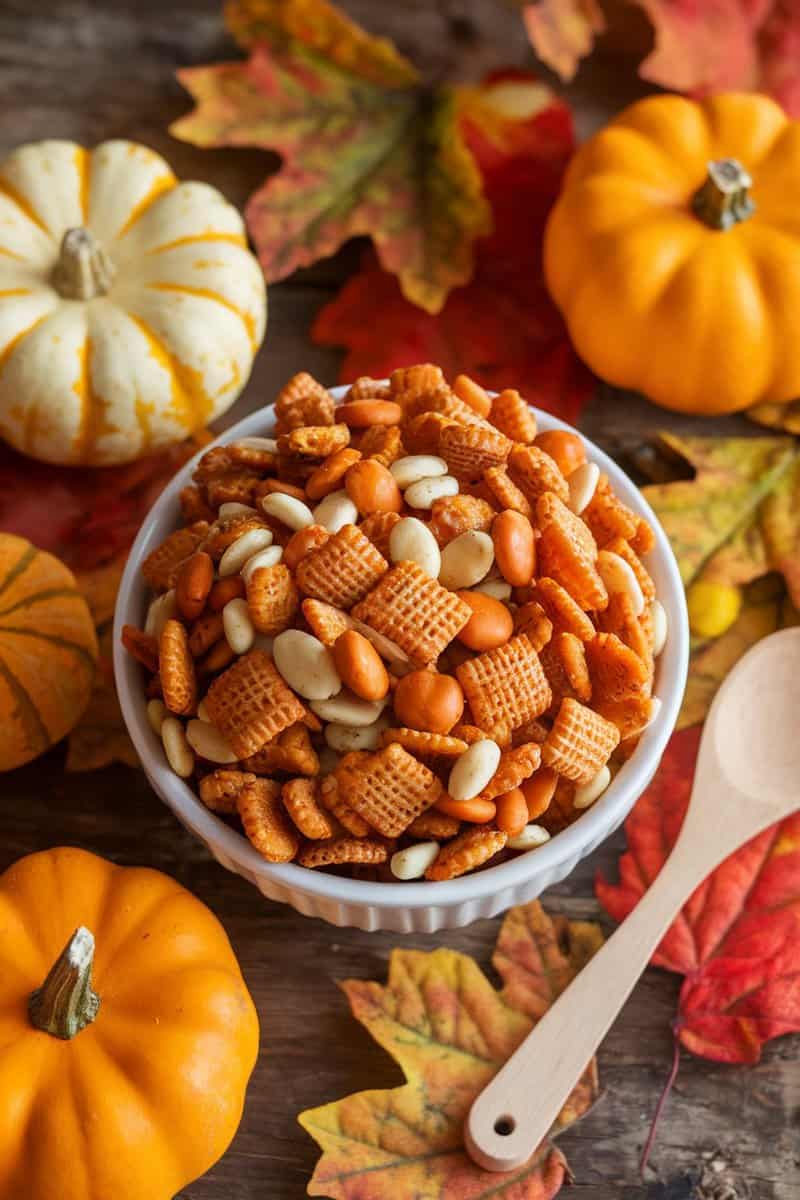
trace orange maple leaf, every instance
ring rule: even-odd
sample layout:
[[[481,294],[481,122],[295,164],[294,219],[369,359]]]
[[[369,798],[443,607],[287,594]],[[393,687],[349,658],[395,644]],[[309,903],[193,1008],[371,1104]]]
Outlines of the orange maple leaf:
[[[537,902],[510,910],[502,925],[492,962],[505,986],[498,992],[471,958],[444,947],[429,953],[402,949],[392,951],[387,985],[361,980],[342,984],[354,1015],[402,1068],[407,1082],[399,1088],[362,1092],[301,1114],[298,1120],[324,1150],[307,1192],[340,1200],[373,1200],[417,1196],[430,1200],[480,1200],[491,1195],[496,1200],[550,1200],[570,1175],[565,1158],[548,1138],[522,1168],[499,1175],[484,1171],[472,1162],[464,1149],[462,1125],[473,1100],[513,1052],[531,1028],[603,942],[598,925],[548,916]],[[555,1134],[587,1112],[599,1091],[594,1059],[557,1119]]]

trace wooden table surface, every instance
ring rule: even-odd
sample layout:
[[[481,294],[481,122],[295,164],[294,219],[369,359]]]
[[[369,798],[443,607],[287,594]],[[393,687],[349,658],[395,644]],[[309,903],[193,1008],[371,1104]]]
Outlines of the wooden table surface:
[[[182,1200],[296,1200],[303,1195],[318,1152],[294,1119],[301,1110],[363,1088],[388,1087],[400,1083],[400,1072],[351,1017],[335,981],[349,977],[383,979],[395,937],[334,928],[262,899],[250,885],[219,867],[155,797],[140,771],[119,767],[88,775],[66,776],[59,748],[38,763],[1,778],[0,870],[25,853],[64,843],[81,845],[124,864],[146,864],[169,872],[212,907],[231,937],[261,1015],[263,1052],[251,1084],[244,1120],[230,1152],[208,1175],[182,1192]],[[679,980],[650,969],[640,983],[602,1049],[599,1064],[605,1093],[595,1110],[560,1140],[575,1175],[574,1196],[595,1200],[690,1200],[795,1200],[800,1192],[800,1038],[785,1038],[768,1046],[759,1065],[749,1069],[728,1068],[685,1056],[644,1184],[637,1173],[638,1156],[671,1058],[670,1020],[675,1010]],[[40,137],[66,137],[89,144],[114,136],[145,141],[166,155],[180,176],[210,181],[240,205],[263,176],[268,158],[259,151],[200,151],[169,138],[166,126],[189,106],[174,77],[175,68],[236,56],[213,0],[4,0],[0,4],[0,151]],[[394,5],[345,0],[344,7],[373,31],[390,35],[431,74],[474,79],[493,66],[531,62],[516,13],[497,0],[404,0]],[[333,383],[338,356],[309,344],[308,331],[314,315],[354,266],[353,248],[271,290],[268,340],[231,420],[268,401],[288,375],[304,367]],[[643,90],[629,64],[600,59],[582,72],[568,92],[583,135]],[[619,833],[543,899],[548,910],[583,918],[599,917],[591,883],[598,868],[612,874],[625,838]],[[602,397],[592,404],[583,427],[607,443],[620,433],[648,432],[674,422],[643,402]],[[463,931],[411,939],[417,949],[449,944],[487,965],[499,921],[482,921]]]

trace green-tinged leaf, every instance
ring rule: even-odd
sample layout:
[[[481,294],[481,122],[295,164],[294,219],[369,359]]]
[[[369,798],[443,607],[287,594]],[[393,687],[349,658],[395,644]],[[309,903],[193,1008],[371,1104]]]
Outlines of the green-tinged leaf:
[[[558,1192],[568,1173],[564,1156],[547,1140],[524,1167],[501,1176],[483,1171],[471,1161],[464,1150],[462,1125],[473,1100],[603,940],[597,926],[548,918],[537,902],[512,910],[504,920],[493,962],[505,985],[497,992],[471,958],[445,948],[429,953],[399,949],[391,954],[388,985],[353,980],[343,985],[354,1015],[402,1068],[407,1082],[399,1088],[362,1092],[299,1115],[299,1121],[324,1151],[309,1187],[309,1194],[343,1200],[393,1200],[400,1197],[435,1200],[546,1200]],[[593,1062],[559,1116],[559,1127],[566,1126],[585,1113],[599,1093]]]
[[[322,0],[227,0],[225,7],[225,23],[240,45],[247,51],[262,42],[288,42],[293,40],[320,54],[343,69],[385,88],[413,86],[419,82],[419,75],[415,67],[399,53],[390,40],[370,35],[332,4]]]
[[[406,298],[433,313],[440,309],[449,291],[467,281],[473,270],[473,240],[490,229],[490,212],[482,192],[481,176],[461,131],[459,89],[443,87],[432,91],[421,86],[412,67],[381,40],[370,37],[323,0],[304,0],[301,5],[265,1],[231,4],[228,15],[241,41],[253,47],[248,61],[182,70],[178,76],[196,101],[195,111],[172,125],[174,135],[200,146],[249,145],[277,151],[283,157],[283,167],[250,198],[247,221],[267,279],[276,280],[333,253],[351,236],[370,235],[385,269],[397,275]]]
[[[719,582],[746,583],[771,569],[780,569],[764,539],[764,510],[761,502],[795,471],[799,456],[795,444],[790,438],[683,438],[663,433],[660,439],[669,450],[687,460],[696,471],[693,479],[649,486],[643,489],[670,538],[686,585],[702,574]],[[780,520],[780,543],[783,547],[791,533]],[[795,513],[794,538],[800,530],[800,509]]]

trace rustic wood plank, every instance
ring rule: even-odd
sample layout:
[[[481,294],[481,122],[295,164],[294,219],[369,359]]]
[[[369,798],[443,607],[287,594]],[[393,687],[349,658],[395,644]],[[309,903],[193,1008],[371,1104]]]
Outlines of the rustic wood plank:
[[[4,777],[0,786],[0,870],[23,854],[61,843],[81,845],[125,864],[146,864],[169,872],[209,904],[226,926],[261,1013],[264,1051],[252,1081],[245,1117],[230,1153],[206,1177],[184,1190],[182,1200],[291,1200],[303,1195],[317,1152],[295,1121],[296,1112],[355,1090],[400,1083],[399,1071],[349,1016],[336,980],[351,977],[383,979],[394,936],[335,929],[262,899],[248,884],[218,867],[157,800],[140,772],[119,767],[86,776],[64,776],[61,748],[35,764]],[[786,1039],[766,1049],[762,1064],[749,1070],[725,1068],[686,1057],[666,1113],[646,1187],[637,1176],[638,1157],[671,1056],[670,1024],[680,983],[662,972],[648,971],[601,1051],[603,1101],[561,1141],[575,1174],[574,1194],[592,1200],[690,1200],[708,1155],[717,1149],[734,1172],[736,1200],[795,1200],[799,1186],[796,1117],[800,1102],[800,1039]],[[116,135],[146,141],[165,154],[181,176],[208,180],[241,206],[276,160],[258,150],[201,151],[170,138],[166,126],[188,108],[188,98],[173,78],[176,67],[219,60],[237,53],[222,29],[218,0],[107,0],[103,5],[77,0],[6,0],[0,9],[0,98],[5,118],[0,129],[0,153],[25,140],[62,136],[90,143]],[[491,67],[531,61],[515,10],[497,0],[412,0],[380,7],[369,0],[345,0],[345,8],[371,28],[392,37],[429,76],[475,79]],[[309,344],[308,333],[315,314],[357,261],[358,247],[354,247],[271,291],[270,331],[247,390],[227,419],[235,419],[268,400],[289,374],[303,367],[332,382],[338,355]],[[612,60],[596,60],[569,90],[583,136],[643,90],[632,71]],[[687,428],[689,424],[637,400],[605,394],[587,412],[586,432],[611,446],[662,427]],[[611,874],[624,839],[619,833],[544,898],[548,909],[583,918],[599,916],[591,884],[598,867]],[[493,920],[453,934],[414,938],[420,949],[449,943],[487,965],[499,923]]]

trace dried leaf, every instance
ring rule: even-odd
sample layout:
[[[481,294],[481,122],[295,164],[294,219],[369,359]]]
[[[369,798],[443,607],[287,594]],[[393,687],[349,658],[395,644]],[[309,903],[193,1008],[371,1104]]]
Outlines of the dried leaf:
[[[398,948],[391,953],[388,985],[352,980],[343,985],[354,1015],[402,1068],[408,1082],[399,1088],[363,1092],[301,1114],[298,1120],[324,1150],[308,1189],[309,1194],[347,1200],[424,1196],[428,1200],[478,1200],[491,1196],[499,1200],[544,1200],[555,1195],[569,1174],[565,1159],[548,1139],[523,1168],[500,1176],[481,1170],[466,1156],[461,1127],[473,1100],[603,940],[597,926],[548,918],[537,902],[512,910],[504,920],[493,962],[505,985],[498,993],[471,958],[445,948],[428,953]],[[594,1062],[558,1117],[559,1129],[583,1115],[599,1094]]]
[[[791,116],[800,116],[800,10],[794,0],[705,0],[631,0],[639,5],[653,26],[655,47],[638,68],[641,77],[666,88],[701,96],[724,90],[749,90],[765,92],[780,102]],[[541,0],[523,5],[523,17],[531,42],[539,56],[564,79],[573,77],[579,61],[592,50],[595,35],[604,29],[603,15],[594,0]],[[620,27],[626,10],[620,6]]]
[[[741,613],[731,628],[715,641],[695,644],[678,728],[702,722],[718,687],[728,672],[751,645],[783,624],[784,585],[795,604],[800,596],[800,456],[796,443],[788,438],[682,438],[662,433],[663,448],[687,461],[695,470],[695,478],[645,487],[643,492],[656,511],[670,539],[686,586],[698,579],[745,588]]]
[[[185,461],[211,439],[206,430],[167,450],[121,467],[107,467],[90,470],[54,466],[34,461],[0,444],[0,528],[27,538],[40,547],[54,553],[75,569],[87,568],[112,561],[130,546],[143,519],[165,484]]]
[[[76,580],[87,601],[97,628],[99,655],[92,696],[80,720],[69,735],[66,770],[72,772],[95,770],[118,761],[130,766],[139,766],[139,761],[125,726],[116,692],[113,675],[113,617],[116,597],[126,558],[124,554],[113,562],[89,570],[76,572]]]
[[[450,289],[466,282],[473,271],[473,240],[489,229],[489,211],[481,191],[480,177],[460,127],[461,88],[424,88],[414,67],[384,40],[369,36],[326,0],[303,0],[299,5],[280,0],[238,0],[226,10],[230,27],[251,51],[248,61],[185,69],[178,76],[197,103],[194,111],[171,126],[174,135],[199,146],[248,145],[279,152],[283,165],[250,199],[246,216],[267,280],[277,280],[334,252],[352,236],[372,235],[383,267],[398,276],[405,297],[431,312],[438,311]]]
[[[734,853],[696,890],[662,940],[651,962],[685,977],[673,1026],[677,1040],[694,1054],[723,1063],[756,1063],[767,1040],[800,1030],[800,991],[797,986],[797,964],[800,953],[800,813],[777,824]],[[625,826],[629,848],[620,860],[620,882],[612,886],[601,875],[596,882],[597,898],[618,922],[631,911],[657,875],[673,847],[688,806],[700,734],[699,727],[673,735],[655,779],[635,807]]]
[[[655,33],[655,47],[639,68],[642,77],[661,86],[698,95],[737,89],[765,92],[780,102],[790,115],[800,115],[800,12],[795,0],[717,0],[713,3],[698,4],[685,0],[636,0],[650,19]]]
[[[426,360],[440,363],[449,377],[464,371],[489,388],[518,387],[530,401],[573,422],[594,388],[593,379],[574,354],[561,319],[548,296],[542,276],[540,235],[574,144],[570,112],[531,74],[515,73],[496,77],[464,94],[462,121],[465,135],[481,171],[485,193],[494,216],[494,232],[476,242],[475,274],[471,283],[452,292],[440,314],[431,317],[406,301],[393,278],[382,270],[371,253],[335,299],[320,311],[312,337],[323,345],[344,345],[348,350],[340,377],[347,382],[361,375],[384,376],[395,367]]]
[[[523,5],[522,16],[529,39],[539,58],[558,74],[563,81],[572,80],[581,60],[591,52],[596,35],[604,31],[606,24],[602,11],[596,0],[539,0]]]

